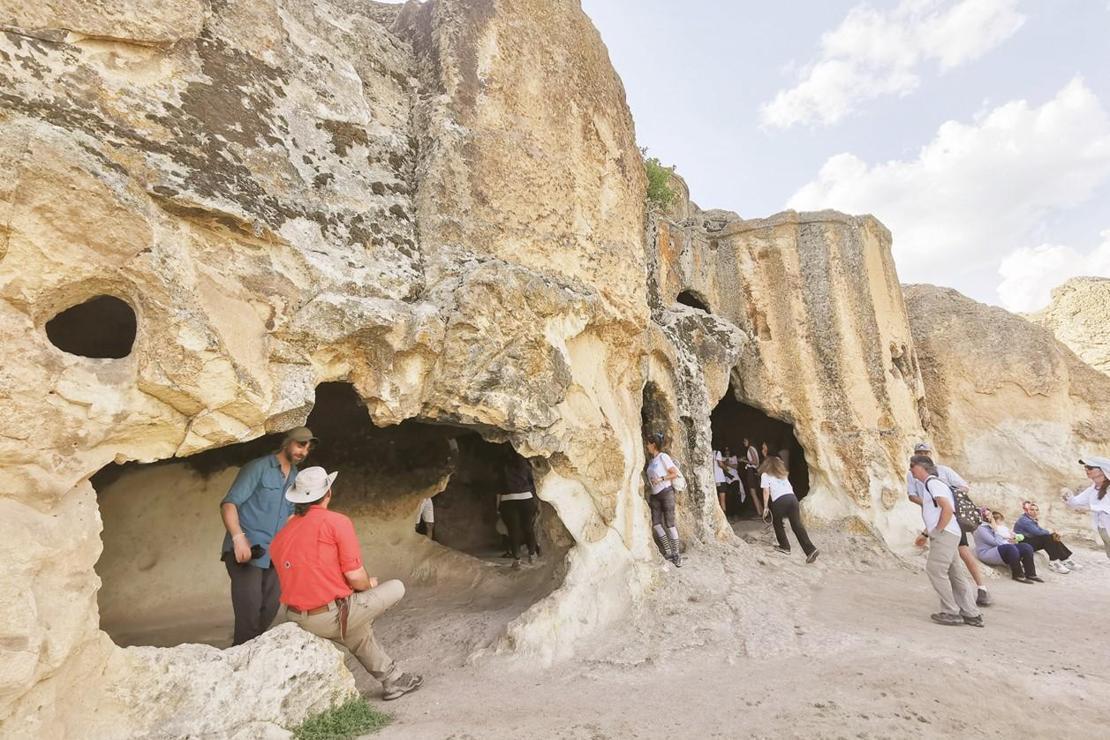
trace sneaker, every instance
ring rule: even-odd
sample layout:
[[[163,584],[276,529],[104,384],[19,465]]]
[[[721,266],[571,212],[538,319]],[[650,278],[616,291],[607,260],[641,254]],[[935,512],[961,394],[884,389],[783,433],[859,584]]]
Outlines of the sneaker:
[[[806,557],[806,563],[813,563],[817,558],[819,554],[819,550],[816,549]]]
[[[531,566],[535,561],[537,557],[535,553],[530,553],[528,556],[528,562]]]
[[[1061,561],[1065,566],[1071,570],[1080,570],[1081,566],[1076,563],[1070,558]]]
[[[976,605],[982,607],[986,607],[992,605],[992,599],[987,590],[983,587],[979,587],[977,592]]]
[[[977,627],[985,627],[984,622],[981,615],[979,616],[970,617],[964,616],[962,619],[963,624],[970,626]]]
[[[781,553],[789,555],[791,551],[789,548],[785,548],[779,545],[774,545],[774,550],[775,550]]]
[[[393,700],[419,688],[423,684],[423,680],[422,676],[408,673],[402,673],[401,675],[383,685],[383,700]]]
[[[672,562],[676,568],[682,567],[682,558],[680,554],[676,552],[671,559],[671,563]]]
[[[1050,569],[1057,573],[1062,574],[1067,574],[1071,572],[1069,568],[1061,561],[1050,561],[1049,565]]]
[[[947,626],[962,626],[964,623],[964,619],[959,615],[940,612],[942,613],[935,613],[930,615],[930,619],[936,623]]]
[[[1026,576],[1027,580],[1031,582],[1044,583],[1044,580],[1038,576],[1034,575]]]
[[[521,563],[520,559],[514,559],[512,563],[512,569],[517,570],[521,568]]]

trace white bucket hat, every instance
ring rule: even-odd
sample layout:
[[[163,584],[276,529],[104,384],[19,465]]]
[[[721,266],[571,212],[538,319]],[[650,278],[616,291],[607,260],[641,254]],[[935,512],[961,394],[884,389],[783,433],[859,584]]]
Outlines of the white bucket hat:
[[[328,493],[339,472],[328,473],[323,467],[315,466],[299,471],[294,483],[285,494],[286,499],[295,504],[302,504],[311,503],[323,498]]]

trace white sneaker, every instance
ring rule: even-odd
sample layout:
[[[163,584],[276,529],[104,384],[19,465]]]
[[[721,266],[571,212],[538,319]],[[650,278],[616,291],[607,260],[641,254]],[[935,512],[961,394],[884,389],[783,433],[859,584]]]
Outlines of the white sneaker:
[[[1050,569],[1057,573],[1062,574],[1067,574],[1071,572],[1069,568],[1061,561],[1050,561]]]
[[[1072,570],[1078,570],[1082,568],[1070,558],[1062,561],[1065,566]]]

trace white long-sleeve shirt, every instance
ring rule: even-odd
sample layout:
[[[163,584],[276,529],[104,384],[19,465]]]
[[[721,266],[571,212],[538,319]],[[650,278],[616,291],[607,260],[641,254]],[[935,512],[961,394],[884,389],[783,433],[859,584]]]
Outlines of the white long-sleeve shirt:
[[[1080,493],[1069,498],[1066,503],[1069,508],[1084,509],[1090,510],[1092,517],[1092,523],[1095,528],[1110,531],[1110,491],[1100,500],[1098,496],[1098,489],[1092,485]]]

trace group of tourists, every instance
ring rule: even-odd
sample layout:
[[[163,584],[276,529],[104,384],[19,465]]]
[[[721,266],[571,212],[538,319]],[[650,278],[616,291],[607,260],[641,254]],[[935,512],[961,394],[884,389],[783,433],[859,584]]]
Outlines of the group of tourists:
[[[714,452],[714,470],[719,503],[727,515],[726,500],[730,488],[739,489],[743,503],[743,491],[747,489],[759,516],[773,525],[777,543],[773,549],[788,555],[792,550],[784,528],[787,521],[806,557],[806,563],[812,563],[820,553],[812,543],[801,519],[800,504],[788,476],[788,453],[784,450],[773,454],[766,442],[762,444],[762,458],[748,438],[744,438],[743,480],[740,471],[741,463],[727,445]],[[671,456],[664,451],[665,435],[657,432],[648,435],[645,441],[647,456],[646,472],[650,489],[649,502],[652,518],[653,533],[665,557],[677,567],[682,565],[675,513],[676,491],[685,490],[685,478]]]
[[[789,452],[785,448],[775,451],[768,442],[761,442],[758,450],[748,437],[743,437],[741,447],[742,459],[732,452],[730,445],[725,444],[719,449],[714,451],[714,473],[719,505],[726,516],[734,516],[740,513],[730,511],[729,501],[733,496],[742,507],[749,495],[758,517],[764,517],[767,506],[766,497],[759,495],[762,484],[762,466],[772,457],[777,458],[789,469]]]
[[[921,507],[925,529],[915,541],[919,547],[929,546],[926,572],[940,600],[942,610],[930,615],[933,621],[943,625],[984,626],[980,607],[990,606],[992,600],[983,583],[978,563],[1008,566],[1012,580],[1025,584],[1044,583],[1036,571],[1035,552],[1043,551],[1053,572],[1066,574],[1080,568],[1059,534],[1041,526],[1039,506],[1031,500],[1022,501],[1023,512],[1012,528],[1006,525],[1004,513],[986,507],[976,508],[968,497],[969,484],[949,467],[937,463],[931,446],[925,442],[915,446],[907,477],[907,492],[909,499]],[[1063,494],[1063,500],[1069,507],[1090,510],[1095,528],[1099,533],[1110,557],[1110,459],[1087,456],[1079,461],[1092,484],[1077,495]],[[967,537],[973,535],[975,548],[973,553]]]

